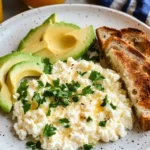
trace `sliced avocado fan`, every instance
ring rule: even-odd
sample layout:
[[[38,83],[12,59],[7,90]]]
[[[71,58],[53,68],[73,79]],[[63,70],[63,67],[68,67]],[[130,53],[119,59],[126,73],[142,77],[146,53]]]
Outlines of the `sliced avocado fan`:
[[[33,40],[32,42],[28,43],[28,45],[21,50],[22,52],[29,53],[35,53],[44,49],[49,49],[48,42],[44,40],[43,39],[44,34],[48,31],[49,31],[48,29],[50,28],[51,29],[51,33],[47,33],[53,36],[51,37],[55,38],[53,39],[56,40],[62,35],[68,32],[69,32],[80,29],[80,27],[76,25],[69,23],[61,22],[57,23],[59,22],[56,22],[52,24],[46,27],[48,28],[44,30],[46,31],[43,31],[43,32],[42,36],[40,40],[36,40],[35,42],[34,37],[30,37],[34,39],[30,39]],[[38,35],[38,31],[39,30],[35,31]],[[55,43],[58,44],[60,43]]]
[[[10,112],[10,111],[12,107],[12,101],[11,94],[8,88],[6,83],[5,82],[7,74],[11,67],[16,64],[23,61],[39,61],[39,62],[41,61],[41,57],[36,57],[29,54],[27,54],[20,52],[15,52],[4,56],[0,58],[0,105],[1,109],[5,112]]]
[[[65,60],[69,57],[74,57],[72,58],[77,59],[81,57],[89,48],[93,43],[95,40],[95,35],[93,27],[91,26],[86,27],[81,29],[74,28],[73,29],[71,24],[63,23],[65,24],[59,23],[55,23],[48,28],[43,36],[43,41],[47,42],[48,48],[43,49],[32,54],[34,55],[44,57],[49,57],[51,63],[54,63],[59,60]]]
[[[18,85],[19,81],[25,77],[34,76],[39,76],[43,73],[44,67],[44,63],[36,61],[26,61],[18,63],[12,67],[8,73],[6,82],[11,94],[14,94],[17,90]]]
[[[43,24],[42,24],[39,26],[35,28],[30,30],[28,34],[22,39],[17,49],[17,51],[25,51],[22,49],[25,49],[27,47],[33,45],[31,44],[39,43],[42,39],[42,37],[45,31],[51,24],[55,23],[57,19],[56,20],[56,15],[55,13],[53,14],[44,21]]]
[[[31,61],[29,60],[36,61],[41,61],[41,57],[36,57],[29,54],[26,54],[22,52],[15,52],[4,56],[0,58],[0,89],[5,81],[6,77],[6,76],[11,67],[16,64],[23,61]]]

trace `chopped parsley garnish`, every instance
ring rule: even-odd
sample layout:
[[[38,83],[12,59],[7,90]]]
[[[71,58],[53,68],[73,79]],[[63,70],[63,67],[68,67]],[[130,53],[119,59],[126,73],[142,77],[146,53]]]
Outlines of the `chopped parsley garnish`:
[[[87,118],[87,122],[91,122],[93,120],[90,116]]]
[[[94,82],[96,81],[105,79],[106,78],[99,73],[101,72],[93,71],[92,71],[89,77],[90,80]]]
[[[53,67],[54,66],[50,63],[48,58],[44,58],[46,59],[43,59],[44,67],[44,73],[47,74],[51,74]]]
[[[83,76],[88,72],[82,72],[78,71],[77,73],[82,76]]]
[[[31,141],[30,141],[26,143],[26,145],[28,148],[32,148],[32,150],[36,150],[36,148],[39,149],[41,149],[41,145],[40,141],[37,141],[37,143],[35,143]]]
[[[59,101],[55,101],[51,102],[49,106],[51,107],[49,108],[55,108],[59,105]]]
[[[23,106],[24,113],[25,113],[31,108],[31,104],[27,102],[28,103],[24,103]]]
[[[63,106],[65,107],[69,105],[71,96],[75,97],[77,96],[75,95],[73,96],[73,93],[74,92],[78,91],[77,90],[81,85],[77,82],[73,81],[70,83],[68,83],[60,85],[59,80],[58,78],[57,80],[53,81],[53,82],[55,86],[51,87],[53,86],[48,86],[48,89],[45,91],[44,92],[43,96],[46,97],[54,97],[54,100],[50,103],[50,107],[54,108],[58,106],[59,105]],[[77,98],[73,98],[73,101],[77,101]]]
[[[75,102],[78,102],[79,101],[79,97],[77,96],[75,96],[71,99]]]
[[[19,94],[23,91],[27,90],[28,86],[27,85],[28,82],[27,79],[21,82],[19,87],[18,87],[17,91]]]
[[[70,103],[70,99],[68,98],[61,98],[59,104],[60,105],[65,107],[69,105]]]
[[[99,90],[102,91],[104,91],[104,89],[102,85],[100,84],[95,84],[94,82],[93,86]]]
[[[45,126],[43,134],[45,137],[49,137],[56,134],[55,130],[56,132],[57,129],[52,125],[45,124],[47,125]]]
[[[99,122],[99,126],[103,127],[107,127],[106,126],[107,121],[105,120],[106,121],[101,121]]]
[[[83,146],[84,150],[92,150],[93,148],[93,146],[91,145],[86,144]]]
[[[47,113],[46,116],[50,116],[51,114],[51,109],[49,108]]]
[[[99,62],[100,59],[99,54],[99,50],[96,48],[92,46],[90,49],[91,50],[89,50],[80,58],[88,61]],[[93,52],[97,55],[93,55],[92,57],[91,53]],[[95,46],[95,45],[94,44],[94,46]]]
[[[70,122],[67,118],[63,118],[59,120],[59,123],[63,125],[65,128],[69,128],[70,126]]]
[[[111,103],[110,102],[110,107],[111,105],[112,109],[116,110],[116,106]]]
[[[93,94],[94,92],[91,88],[90,84],[89,86],[86,86],[86,87],[82,89],[82,94],[85,95],[89,94]]]
[[[47,82],[45,86],[46,87],[51,87],[51,84]]]
[[[53,83],[55,87],[58,87],[60,83],[60,79],[58,78],[57,80],[53,80]]]
[[[27,86],[28,81],[26,80],[25,80],[21,82],[20,85],[17,90],[17,94],[18,92],[20,96],[19,96],[18,100],[24,100],[27,96],[27,92],[28,84]]]
[[[36,81],[38,82],[38,86],[39,88],[43,88],[44,86],[43,82],[40,80]]]
[[[102,102],[101,106],[103,106],[103,107],[107,105],[108,101],[108,97],[107,94],[103,100],[103,104]]]
[[[81,86],[79,82],[72,81],[71,83],[67,83],[66,85],[69,91],[74,92],[76,92],[79,87]]]
[[[33,99],[34,101],[35,99],[38,104],[37,108],[35,109],[40,108],[38,107],[46,101],[44,97],[42,99],[39,93],[38,92],[34,92],[34,95],[32,99]]]

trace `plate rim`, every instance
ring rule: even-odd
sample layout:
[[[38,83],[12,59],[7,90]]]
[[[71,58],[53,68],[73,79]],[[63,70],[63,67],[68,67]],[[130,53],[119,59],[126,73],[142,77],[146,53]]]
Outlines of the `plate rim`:
[[[28,10],[25,11],[16,15],[15,15],[1,23],[0,26],[2,28],[4,27],[2,26],[7,26],[9,24],[13,21],[17,19],[17,20],[21,17],[23,16],[21,15],[27,14],[25,15],[30,14],[36,12],[39,10],[42,10],[50,8],[65,7],[71,6],[76,7],[90,7],[98,9],[101,9],[105,11],[111,11],[124,17],[125,17],[129,18],[137,23],[141,24],[143,26],[149,30],[150,30],[150,28],[147,24],[143,22],[131,15],[121,11],[113,9],[114,8],[110,8],[98,5],[90,4],[56,4],[54,5],[50,5],[36,8]]]
[[[68,6],[75,7],[90,7],[103,10],[106,11],[110,11],[120,15],[123,17],[126,17],[132,20],[133,21],[135,21],[135,23],[138,23],[144,27],[142,28],[145,28],[149,30],[150,30],[150,27],[144,23],[132,16],[126,13],[116,10],[114,10],[114,9],[101,6],[97,5],[85,4],[56,4],[58,5],[45,6],[37,8],[30,10],[25,11],[14,16],[8,19],[1,24],[0,25],[0,30],[4,27],[7,26],[9,26],[9,23],[11,26],[11,22],[16,21],[18,21],[21,16],[22,18],[22,14],[26,15],[30,14],[28,15],[31,15],[35,13],[40,10],[43,11],[46,9],[51,9],[61,7],[70,7]],[[1,27],[2,25],[2,28]]]

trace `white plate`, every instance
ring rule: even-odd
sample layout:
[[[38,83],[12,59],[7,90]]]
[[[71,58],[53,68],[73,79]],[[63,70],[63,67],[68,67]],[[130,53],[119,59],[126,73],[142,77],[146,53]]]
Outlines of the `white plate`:
[[[8,20],[0,25],[0,56],[7,54],[16,49],[19,42],[27,33],[30,29],[40,24],[49,16],[53,13],[57,13],[60,20],[68,22],[74,23],[82,27],[92,24],[95,29],[101,26],[106,26],[113,27],[118,29],[127,27],[131,27],[138,28],[144,31],[150,39],[150,28],[136,19],[128,15],[114,10],[92,5],[71,4],[69,5],[65,5],[57,5],[40,8],[28,11],[24,13],[18,15]],[[116,142],[110,143],[100,143],[96,146],[96,150],[146,150],[150,145],[150,132],[142,132],[138,127],[131,130],[133,131],[128,131],[128,135]],[[0,112],[0,150],[24,150],[26,149],[25,145],[26,141],[20,141],[14,133],[12,128],[13,124],[10,117]]]

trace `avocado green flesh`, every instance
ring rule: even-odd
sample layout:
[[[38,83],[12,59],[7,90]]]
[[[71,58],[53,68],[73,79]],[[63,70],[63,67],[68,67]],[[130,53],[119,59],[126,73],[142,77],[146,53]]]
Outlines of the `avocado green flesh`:
[[[3,84],[3,85],[0,90],[0,105],[1,109],[5,112],[10,112],[11,108],[12,108],[12,104],[11,95],[9,90],[6,84]]]
[[[13,66],[8,73],[6,82],[11,93],[12,94],[14,94],[17,90],[19,81],[25,77],[34,76],[40,76],[43,72],[44,68],[44,64],[42,62],[34,61],[23,61],[25,62],[21,62]]]
[[[39,61],[41,61],[41,58],[40,57],[36,57],[31,55],[20,52],[14,52],[16,53],[12,53],[4,56],[0,58],[0,89],[5,81],[6,77],[6,76],[11,67],[16,64],[23,61],[29,61],[31,60],[36,61],[34,60]]]
[[[17,51],[23,51],[24,48],[29,46],[33,44],[41,41],[42,40],[42,36],[45,31],[48,27],[49,26],[54,23],[56,22],[56,14],[52,14],[49,18],[45,20],[43,24],[35,28],[30,30],[28,34],[22,39],[18,47]]]
[[[69,57],[74,57],[72,58],[77,59],[81,57],[88,49],[93,43],[95,39],[95,35],[94,30],[92,26],[88,26],[88,27],[78,30],[75,30],[71,32],[67,33],[63,36],[65,44],[62,43],[60,47],[58,43],[54,44],[53,42],[49,42],[49,51],[48,49],[44,49],[33,54],[34,55],[44,57],[49,57],[51,63],[54,63],[59,60],[65,60]],[[51,37],[49,38],[48,35],[47,35],[42,38],[46,41],[47,41],[50,39],[53,39],[53,37]],[[54,41],[59,42],[59,38],[57,41],[57,39]],[[50,44],[53,43],[54,45]],[[61,42],[63,41],[62,39]],[[49,36],[51,36],[50,34]],[[69,47],[68,45],[69,43]]]
[[[30,46],[25,47],[22,51],[25,53],[34,53],[43,49],[47,48],[48,47],[46,42],[44,41],[43,41],[33,44]]]

